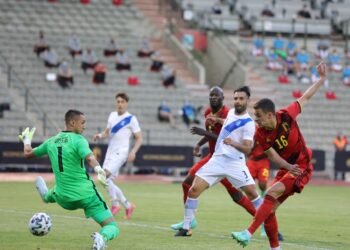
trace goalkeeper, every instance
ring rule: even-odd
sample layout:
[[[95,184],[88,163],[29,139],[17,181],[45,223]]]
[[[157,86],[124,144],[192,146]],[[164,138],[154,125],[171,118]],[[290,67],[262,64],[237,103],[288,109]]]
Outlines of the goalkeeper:
[[[87,218],[91,217],[102,226],[101,230],[92,234],[93,241],[93,245],[92,249],[104,249],[108,240],[112,240],[120,233],[117,225],[101,194],[98,192],[94,183],[87,173],[84,165],[85,159],[89,165],[93,167],[98,176],[98,180],[104,185],[106,185],[106,178],[105,173],[92,153],[89,147],[87,140],[81,135],[85,128],[85,118],[82,112],[75,110],[69,110],[65,115],[65,130],[50,138],[36,148],[32,149],[31,141],[36,128],[27,128],[18,136],[24,144],[24,155],[26,158],[39,157],[45,155],[49,156],[54,175],[55,175],[56,184],[53,188],[48,189],[44,180],[40,175],[36,180],[36,186],[42,199],[46,203],[57,203],[63,208],[68,210],[83,209]]]

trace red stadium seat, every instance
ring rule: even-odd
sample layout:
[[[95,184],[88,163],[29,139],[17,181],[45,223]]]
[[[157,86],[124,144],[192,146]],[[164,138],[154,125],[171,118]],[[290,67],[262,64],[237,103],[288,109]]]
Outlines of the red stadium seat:
[[[300,98],[302,96],[302,92],[299,90],[294,90],[292,93],[293,97],[296,99]]]
[[[128,84],[134,86],[138,85],[139,84],[139,80],[138,77],[134,76],[129,76],[128,79]]]
[[[289,79],[288,79],[287,75],[283,75],[283,74],[279,76],[278,79],[279,83],[282,84],[288,84],[289,83]]]
[[[81,0],[79,1],[83,4],[89,4],[90,2],[90,0]]]
[[[123,1],[121,0],[112,0],[112,3],[117,6],[122,5]]]
[[[326,91],[325,94],[326,99],[331,100],[332,100],[336,99],[336,95],[334,91]]]

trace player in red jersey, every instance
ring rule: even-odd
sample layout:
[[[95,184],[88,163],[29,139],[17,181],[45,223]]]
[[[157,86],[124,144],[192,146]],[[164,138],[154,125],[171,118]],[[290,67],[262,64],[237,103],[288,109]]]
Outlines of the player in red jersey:
[[[267,183],[269,178],[270,168],[270,162],[267,156],[264,152],[263,148],[255,143],[253,148],[250,154],[247,162],[247,166],[253,178],[258,180],[258,185],[261,191],[261,196],[264,197],[267,187]]]
[[[232,236],[240,244],[244,247],[247,246],[252,236],[258,227],[264,222],[264,226],[270,242],[271,249],[276,250],[280,249],[279,243],[277,238],[278,226],[275,211],[279,205],[296,192],[300,193],[311,178],[313,167],[311,163],[311,150],[307,147],[296,121],[296,117],[302,110],[309,100],[323,84],[326,78],[326,65],[322,62],[317,66],[317,70],[320,76],[320,80],[312,84],[299,99],[285,108],[275,112],[275,107],[273,102],[269,99],[263,99],[257,102],[254,106],[255,121],[259,127],[256,131],[254,138],[257,144],[261,145],[263,149],[271,161],[275,162],[280,168],[273,182],[272,186],[268,189],[263,202],[258,209],[252,222],[247,230],[239,232],[232,232]]]
[[[215,149],[216,140],[220,132],[223,123],[230,109],[230,108],[223,104],[224,97],[223,90],[219,87],[212,87],[209,96],[210,107],[206,109],[205,114],[206,121],[205,124],[206,130],[198,127],[191,127],[191,133],[202,137],[194,148],[194,155],[199,157],[201,156],[200,151],[201,147],[208,142],[209,146],[209,153],[199,161],[190,169],[188,174],[182,184],[183,190],[183,199],[185,204],[187,198],[188,192],[192,184],[198,170],[209,161]],[[247,210],[251,214],[254,216],[256,210],[251,202],[242,192],[238,190],[225,178],[221,182],[225,187],[233,200],[235,202]],[[171,225],[172,230],[178,230],[182,228],[183,222]],[[194,229],[197,225],[196,219],[191,222],[191,228]]]

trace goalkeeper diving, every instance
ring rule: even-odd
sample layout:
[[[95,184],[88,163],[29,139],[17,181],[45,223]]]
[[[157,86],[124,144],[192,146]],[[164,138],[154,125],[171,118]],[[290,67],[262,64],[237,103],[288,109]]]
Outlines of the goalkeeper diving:
[[[53,188],[48,189],[44,180],[40,175],[36,180],[36,187],[42,199],[46,203],[57,203],[63,208],[69,210],[83,209],[86,217],[92,217],[101,227],[100,231],[92,234],[93,242],[92,249],[98,250],[106,248],[106,242],[113,239],[119,235],[119,229],[116,222],[102,196],[97,190],[93,181],[87,173],[84,163],[85,161],[92,167],[97,174],[98,180],[105,186],[107,185],[105,173],[94,156],[86,139],[81,135],[85,128],[85,117],[83,113],[77,110],[68,110],[65,115],[65,130],[50,138],[34,149],[30,146],[36,128],[31,129],[27,128],[19,135],[19,139],[24,143],[24,154],[25,158],[41,157],[48,154],[50,160],[56,183]]]

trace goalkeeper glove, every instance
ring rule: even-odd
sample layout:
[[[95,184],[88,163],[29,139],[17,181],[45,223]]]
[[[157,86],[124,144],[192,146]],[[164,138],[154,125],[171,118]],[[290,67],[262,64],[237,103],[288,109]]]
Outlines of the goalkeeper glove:
[[[24,144],[25,145],[31,145],[31,142],[34,134],[36,130],[36,128],[34,127],[31,129],[30,130],[28,126],[19,136],[19,138]]]
[[[97,178],[101,184],[105,187],[109,186],[108,185],[106,178],[106,174],[104,170],[98,165],[99,166],[95,166],[94,169],[95,173],[97,173]]]

